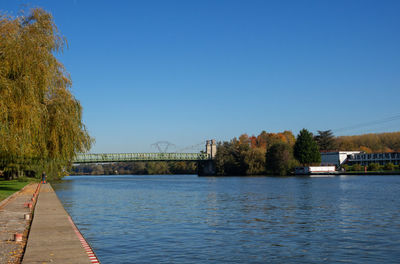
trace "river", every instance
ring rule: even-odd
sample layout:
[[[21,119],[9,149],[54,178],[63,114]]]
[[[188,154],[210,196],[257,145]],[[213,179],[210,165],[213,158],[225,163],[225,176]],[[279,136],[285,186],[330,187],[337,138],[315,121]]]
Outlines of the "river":
[[[94,250],[102,263],[328,263],[400,263],[400,176],[346,176],[324,177],[198,177],[194,175],[156,175],[152,176],[69,176],[53,186],[62,203]]]

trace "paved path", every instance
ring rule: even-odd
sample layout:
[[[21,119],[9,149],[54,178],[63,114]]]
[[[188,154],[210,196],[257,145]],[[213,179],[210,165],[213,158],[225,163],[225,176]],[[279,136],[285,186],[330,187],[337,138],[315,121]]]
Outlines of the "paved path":
[[[66,212],[50,184],[42,184],[37,202],[26,248],[22,263],[24,264],[35,263],[72,263],[76,264],[85,263],[89,264],[91,262],[71,224],[68,213]]]
[[[30,212],[30,209],[23,205],[30,200],[37,187],[37,184],[29,184],[20,191],[12,195],[8,198],[0,203],[0,263],[20,263],[28,231],[29,221],[24,220],[24,214]],[[24,235],[24,240],[21,242],[14,242],[14,233],[19,233]]]

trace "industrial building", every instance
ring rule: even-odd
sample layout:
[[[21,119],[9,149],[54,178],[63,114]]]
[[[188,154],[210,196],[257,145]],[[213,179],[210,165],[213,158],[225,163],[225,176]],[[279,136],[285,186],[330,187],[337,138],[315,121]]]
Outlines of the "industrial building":
[[[367,166],[372,163],[377,163],[381,165],[384,165],[388,163],[392,163],[395,165],[399,165],[400,163],[400,153],[398,152],[394,152],[390,153],[389,152],[385,153],[361,153],[353,154],[349,156],[347,162],[349,165],[358,164],[362,165]]]
[[[321,165],[324,166],[335,165],[333,166],[339,167],[343,165],[344,164],[348,163],[348,159],[352,156],[361,153],[361,151],[337,151],[333,152],[321,152]]]

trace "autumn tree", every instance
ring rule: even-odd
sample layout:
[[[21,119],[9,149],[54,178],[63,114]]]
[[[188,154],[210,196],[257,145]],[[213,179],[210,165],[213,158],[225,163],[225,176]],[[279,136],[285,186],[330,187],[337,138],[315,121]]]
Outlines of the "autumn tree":
[[[254,148],[263,148],[266,150],[271,146],[276,143],[281,142],[288,143],[289,145],[293,146],[295,142],[295,136],[293,135],[291,131],[286,131],[278,133],[267,133],[266,131],[262,131],[257,137],[253,136],[249,138],[251,147]]]
[[[243,162],[241,163],[244,167],[242,169],[246,168],[245,175],[259,175],[265,173],[265,152],[266,152],[265,148],[254,146],[254,137],[250,137],[246,134],[242,134],[239,138],[238,142],[241,146],[240,151],[241,149],[240,155]]]
[[[265,173],[265,153],[266,153],[265,149],[261,148],[250,148],[245,152],[244,153],[244,160],[246,164],[247,169],[246,170],[246,175],[260,175]]]
[[[321,161],[321,157],[318,146],[316,142],[313,137],[313,134],[306,129],[302,129],[297,137],[296,142],[294,146],[294,156],[301,164],[306,165],[316,163],[320,163]]]
[[[374,152],[387,152],[400,151],[400,132],[388,132],[386,133],[373,133],[360,135],[348,136],[340,136],[335,139],[335,143],[339,150],[359,150],[364,151],[369,153]]]
[[[28,15],[15,18],[3,15],[0,16],[0,154],[2,161],[1,168],[10,178],[24,170],[48,171],[50,176],[57,177],[61,176],[62,171],[69,167],[76,153],[85,151],[90,148],[92,141],[82,121],[82,107],[70,92],[71,80],[63,65],[55,58],[55,53],[62,52],[66,40],[60,35],[51,15],[42,9],[33,9]]]

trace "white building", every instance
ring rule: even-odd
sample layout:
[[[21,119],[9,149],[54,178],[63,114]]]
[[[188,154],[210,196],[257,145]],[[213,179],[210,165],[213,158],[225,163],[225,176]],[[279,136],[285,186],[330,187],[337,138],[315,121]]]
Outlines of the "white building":
[[[321,165],[326,166],[330,165],[334,165],[337,167],[339,167],[348,161],[349,160],[347,159],[356,154],[360,154],[362,152],[360,151],[338,151],[334,152],[321,152]]]
[[[295,174],[298,175],[303,175],[322,174],[335,174],[336,172],[336,167],[334,166],[307,166],[305,167],[296,167],[295,170]]]

